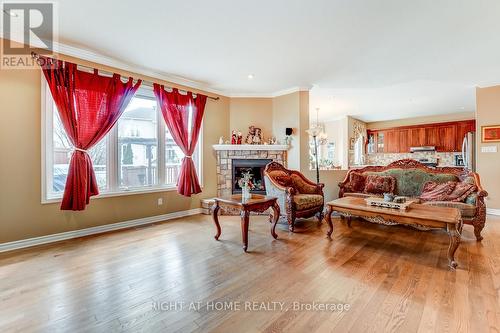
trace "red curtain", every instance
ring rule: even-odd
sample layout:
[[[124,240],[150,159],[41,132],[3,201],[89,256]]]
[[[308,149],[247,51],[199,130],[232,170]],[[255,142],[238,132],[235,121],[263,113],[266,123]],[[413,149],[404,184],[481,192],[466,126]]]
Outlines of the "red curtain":
[[[154,84],[154,92],[163,115],[166,124],[176,143],[181,149],[185,155],[183,159],[177,185],[179,194],[189,197],[193,194],[201,193],[201,189],[194,164],[192,158],[198,140],[207,97],[198,93],[195,99],[190,91],[186,95],[182,94],[176,89],[171,92],[166,92],[163,85]]]
[[[61,210],[84,210],[89,203],[90,197],[99,193],[91,159],[87,152],[105,136],[114,125],[129,103],[141,83],[140,79],[134,86],[132,77],[125,84],[121,80],[120,75],[115,74],[111,77],[99,76],[96,69],[93,74],[78,70],[76,64],[48,58],[41,57],[39,61],[56,105],[64,128],[75,149],[71,157],[68,176],[61,206]]]

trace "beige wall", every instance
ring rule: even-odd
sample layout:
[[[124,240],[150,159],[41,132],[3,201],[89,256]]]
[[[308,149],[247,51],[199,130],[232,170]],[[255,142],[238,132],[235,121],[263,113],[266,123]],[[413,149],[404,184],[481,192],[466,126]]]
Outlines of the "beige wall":
[[[384,129],[403,126],[408,126],[424,124],[436,123],[452,121],[470,120],[475,118],[474,112],[462,112],[458,113],[454,113],[437,115],[432,116],[418,117],[400,119],[387,121],[383,121],[367,123],[367,129]]]
[[[300,121],[300,114],[299,105],[300,97],[299,92],[288,94],[273,98],[273,109],[272,116],[273,132],[281,144],[284,143],[285,135],[285,129],[288,127],[293,128],[293,134],[290,139],[290,148],[288,152],[288,167],[292,169],[300,169]]]
[[[248,126],[253,125],[262,129],[265,141],[273,135],[273,98],[231,98],[229,104],[229,131],[224,140],[231,140],[227,138],[230,137],[230,131],[234,130],[242,132],[244,140],[248,132]]]
[[[211,145],[222,135],[227,135],[229,128],[229,99],[222,96],[219,101],[208,100],[204,121],[203,154],[204,190],[202,194],[187,198],[180,196],[175,191],[107,198],[94,199],[84,212],[63,212],[59,210],[59,204],[41,204],[41,70],[0,70],[0,108],[2,115],[0,126],[0,149],[2,156],[0,166],[0,183],[2,187],[0,194],[0,243],[91,227],[200,207],[199,199],[216,195],[215,156]],[[131,73],[98,65],[96,67],[127,75]],[[164,202],[163,206],[157,206],[157,200],[160,196]],[[134,74],[134,78],[154,79]],[[174,86],[167,82],[162,82],[169,86]],[[78,63],[89,64],[82,60]]]
[[[271,133],[281,142],[284,142],[285,130],[286,127],[292,127],[294,131],[291,140],[290,150],[288,152],[288,167],[291,169],[299,170],[307,176],[311,181],[316,181],[316,172],[309,170],[309,156],[308,135],[305,131],[309,126],[309,91],[300,91],[268,99],[237,98],[230,101],[231,124],[240,124],[245,125],[263,119],[267,122],[272,125]],[[325,184],[325,198],[328,202],[338,197],[338,188],[337,184],[344,179],[347,171],[336,170],[320,171],[320,181]],[[265,113],[261,110],[268,110],[270,100],[273,112]],[[243,114],[234,110],[246,110]],[[273,115],[270,122],[268,117],[269,114]],[[347,119],[345,121],[346,126],[347,128]],[[231,129],[236,127],[231,125]],[[347,136],[347,129],[345,135]]]
[[[492,209],[500,209],[500,173],[499,169],[500,159],[500,143],[481,143],[481,126],[494,125],[500,125],[500,86],[494,86],[485,88],[477,88],[476,93],[476,123],[478,136],[476,136],[477,144],[477,171],[481,178],[482,185],[489,194],[486,200],[486,207]],[[497,146],[497,153],[482,153],[480,148],[486,146]]]

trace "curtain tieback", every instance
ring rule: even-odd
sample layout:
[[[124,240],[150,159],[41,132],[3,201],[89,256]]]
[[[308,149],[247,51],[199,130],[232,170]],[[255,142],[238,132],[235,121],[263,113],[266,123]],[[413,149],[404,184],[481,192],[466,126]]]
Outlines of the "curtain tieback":
[[[87,152],[89,151],[75,147],[74,148],[75,151],[80,151],[85,153],[89,153]]]
[[[185,158],[190,158],[191,160],[192,156],[193,155],[185,155]]]

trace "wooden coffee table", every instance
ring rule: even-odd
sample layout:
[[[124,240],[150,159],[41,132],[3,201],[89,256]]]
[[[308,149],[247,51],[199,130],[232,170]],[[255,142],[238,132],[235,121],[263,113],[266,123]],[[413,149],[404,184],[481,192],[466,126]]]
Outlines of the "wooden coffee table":
[[[399,224],[421,227],[442,228],[446,230],[449,236],[448,260],[450,268],[455,269],[457,266],[454,256],[461,240],[462,222],[460,211],[455,208],[434,206],[418,204],[412,204],[408,210],[401,210],[388,208],[374,207],[367,204],[363,198],[348,197],[344,197],[327,203],[327,209],[326,218],[329,228],[327,234],[330,238],[333,230],[331,215],[334,211],[347,218],[349,227],[351,217],[361,217],[373,222],[390,225]]]
[[[218,240],[221,234],[221,228],[218,217],[218,213],[222,205],[223,206],[230,207],[239,209],[241,218],[241,224],[243,248],[246,253],[248,246],[248,240],[249,218],[251,212],[263,212],[272,207],[271,217],[272,222],[271,229],[271,234],[275,240],[277,237],[275,230],[280,214],[280,209],[276,197],[265,196],[265,195],[252,194],[251,198],[244,199],[241,195],[234,195],[223,197],[218,197],[214,199],[215,201],[213,208],[213,219],[217,229],[217,233],[214,238]]]

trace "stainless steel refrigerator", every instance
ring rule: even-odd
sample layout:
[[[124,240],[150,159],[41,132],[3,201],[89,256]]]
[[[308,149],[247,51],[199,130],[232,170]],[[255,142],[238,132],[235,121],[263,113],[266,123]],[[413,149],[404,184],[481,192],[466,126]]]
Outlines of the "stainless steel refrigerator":
[[[463,163],[464,167],[470,170],[475,171],[476,166],[475,155],[475,133],[473,132],[468,132],[464,137],[462,147],[462,155]]]

